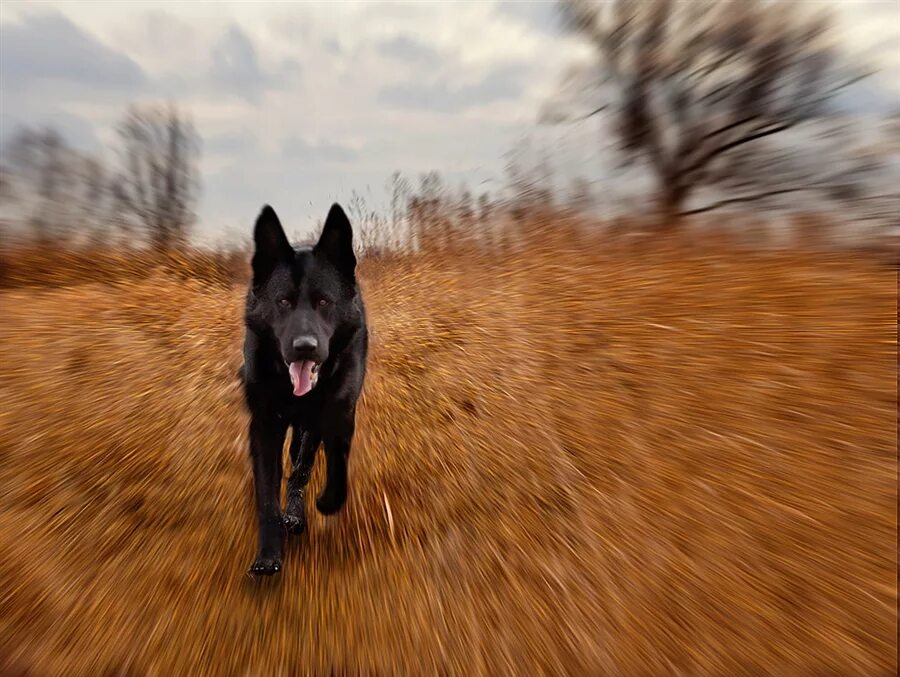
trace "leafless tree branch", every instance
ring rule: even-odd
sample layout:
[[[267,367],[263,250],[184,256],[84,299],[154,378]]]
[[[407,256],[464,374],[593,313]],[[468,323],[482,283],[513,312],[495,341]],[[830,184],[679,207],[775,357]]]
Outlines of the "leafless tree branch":
[[[179,246],[185,242],[194,217],[194,210],[199,188],[197,163],[199,156],[199,138],[189,120],[173,107],[132,107],[119,127],[122,157],[122,168],[116,182],[115,192],[122,209],[146,229],[154,246],[164,248]]]
[[[667,215],[686,213],[682,206],[699,187],[736,178],[739,171],[759,171],[765,162],[746,162],[734,156],[748,148],[759,154],[767,147],[760,142],[821,117],[834,94],[864,76],[847,78],[835,46],[827,40],[832,22],[827,14],[798,7],[787,0],[746,0],[740,3],[678,2],[671,0],[613,0],[607,4],[585,0],[562,0],[561,8],[566,27],[588,40],[596,48],[598,79],[609,84],[586,118],[607,110],[613,114],[623,154],[631,160],[644,160],[660,182],[660,205]],[[733,200],[723,200],[715,205],[733,204]]]

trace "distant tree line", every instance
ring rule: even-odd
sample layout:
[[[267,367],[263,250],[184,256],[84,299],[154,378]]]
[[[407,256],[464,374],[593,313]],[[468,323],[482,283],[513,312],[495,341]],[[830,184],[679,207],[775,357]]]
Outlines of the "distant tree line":
[[[54,128],[20,128],[5,145],[0,172],[0,210],[6,220],[24,227],[37,240],[85,238],[100,242],[125,239],[144,242],[159,250],[185,246],[195,219],[200,186],[199,175],[200,139],[189,117],[172,105],[144,105],[130,107],[117,127],[117,136],[110,161],[73,148]]]

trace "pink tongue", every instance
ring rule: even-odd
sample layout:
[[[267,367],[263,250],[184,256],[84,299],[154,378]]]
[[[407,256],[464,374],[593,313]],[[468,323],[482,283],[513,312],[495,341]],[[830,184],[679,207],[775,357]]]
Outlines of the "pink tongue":
[[[311,371],[314,365],[314,361],[306,361],[298,362],[294,361],[289,366],[289,371],[293,387],[293,394],[296,396],[303,396],[311,390]]]

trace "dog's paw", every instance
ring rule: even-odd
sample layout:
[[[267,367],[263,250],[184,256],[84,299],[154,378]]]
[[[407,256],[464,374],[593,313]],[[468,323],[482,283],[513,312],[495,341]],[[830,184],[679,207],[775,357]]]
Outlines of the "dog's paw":
[[[346,487],[339,491],[330,491],[326,488],[322,495],[317,499],[316,504],[318,511],[324,515],[332,515],[338,512],[343,506],[346,500]]]
[[[305,531],[306,525],[305,517],[301,514],[296,514],[289,512],[285,512],[282,518],[282,522],[287,532],[292,535],[300,535]]]
[[[258,576],[270,576],[279,572],[282,566],[281,559],[274,557],[258,557],[249,568],[249,573]]]

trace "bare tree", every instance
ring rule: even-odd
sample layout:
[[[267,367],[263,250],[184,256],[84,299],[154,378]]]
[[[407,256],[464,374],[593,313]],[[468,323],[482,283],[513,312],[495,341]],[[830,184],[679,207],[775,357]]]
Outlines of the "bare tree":
[[[470,237],[475,236],[475,209],[474,200],[470,191],[463,185],[460,189],[456,207],[458,225],[460,230],[465,236]]]
[[[66,220],[63,211],[66,202],[64,198],[73,180],[71,169],[73,162],[73,153],[58,132],[52,128],[34,129],[25,128],[18,131],[10,144],[9,159],[20,184],[18,195],[25,221],[38,240],[48,240],[62,235]]]
[[[91,157],[84,157],[80,165],[80,177],[77,202],[79,206],[77,220],[79,228],[89,233],[92,240],[96,243],[109,243],[109,237],[113,229],[118,225],[115,221],[109,179],[106,168],[98,159]]]
[[[585,117],[605,112],[612,114],[625,160],[646,163],[659,183],[659,206],[670,224],[685,212],[685,204],[701,187],[726,186],[730,199],[689,211],[698,212],[737,202],[750,202],[817,187],[800,182],[777,185],[764,181],[774,145],[763,142],[825,114],[832,95],[853,80],[841,66],[836,46],[830,40],[831,19],[825,14],[786,0],[726,2],[655,0],[618,0],[601,4],[583,0],[562,0],[561,9],[568,28],[590,40],[600,58],[591,73],[569,78],[595,99]]]
[[[484,192],[479,195],[477,209],[478,209],[477,216],[478,219],[483,226],[489,224],[492,216],[492,204],[490,195],[486,192]]]
[[[194,212],[199,190],[198,162],[199,158],[199,138],[190,120],[173,106],[131,107],[119,127],[122,169],[114,185],[115,198],[123,211],[148,232],[152,246],[159,248],[179,247],[185,243],[195,216]]]
[[[410,245],[410,233],[404,231],[405,213],[410,196],[411,188],[409,181],[398,170],[392,174],[389,184],[390,196],[390,209],[391,227],[390,244],[399,250]]]
[[[411,226],[413,239],[417,248],[436,250],[445,249],[450,240],[451,234],[449,221],[446,217],[447,212],[446,207],[447,191],[439,172],[431,171],[419,175],[419,188],[410,195],[407,206],[408,218]]]
[[[512,209],[516,218],[523,215],[529,208],[544,207],[552,204],[554,195],[553,176],[547,152],[533,150],[531,142],[527,137],[520,141],[506,155],[507,162],[505,168],[507,189]]]
[[[22,128],[11,139],[6,159],[10,165],[3,171],[7,177],[8,187],[6,198],[16,215],[16,220],[30,230],[31,234],[39,240],[70,238],[85,235],[92,237],[108,229],[109,188],[104,168],[100,160],[70,147],[59,133],[51,128],[34,129]]]
[[[354,238],[354,247],[358,257],[383,254],[390,248],[391,241],[388,218],[376,209],[370,208],[363,194],[356,190],[352,190],[347,205],[347,212],[358,233]]]

